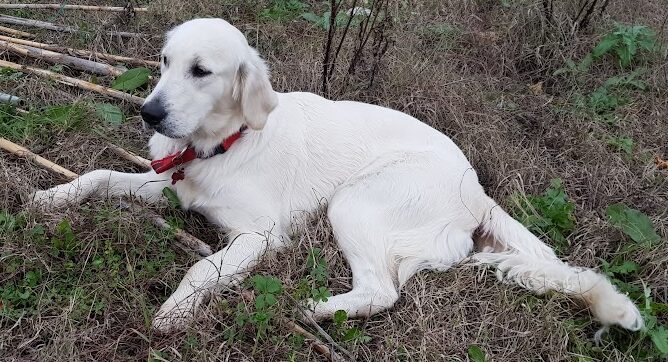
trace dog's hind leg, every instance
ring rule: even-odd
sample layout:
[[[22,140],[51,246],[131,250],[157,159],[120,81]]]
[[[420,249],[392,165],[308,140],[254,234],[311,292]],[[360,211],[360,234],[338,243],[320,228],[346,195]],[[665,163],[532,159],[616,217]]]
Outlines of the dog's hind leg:
[[[345,310],[350,317],[366,317],[391,307],[398,300],[400,285],[421,269],[432,268],[444,269],[463,259],[470,251],[473,245],[470,235],[462,231],[456,216],[443,214],[441,205],[448,202],[435,193],[442,185],[441,177],[433,177],[434,163],[421,155],[403,154],[377,161],[339,187],[329,203],[328,214],[336,239],[350,266],[353,276],[352,291],[331,297],[325,302],[308,302],[313,317],[317,319],[330,319],[337,310]]]

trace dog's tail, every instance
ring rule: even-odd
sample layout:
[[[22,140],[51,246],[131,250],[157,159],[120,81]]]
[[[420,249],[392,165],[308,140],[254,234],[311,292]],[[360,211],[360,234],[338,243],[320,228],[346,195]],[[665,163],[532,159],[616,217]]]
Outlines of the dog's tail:
[[[620,293],[604,276],[589,269],[571,267],[557,258],[553,250],[541,241],[521,224],[510,216],[490,198],[490,207],[485,220],[480,224],[478,242],[483,244],[479,252],[471,257],[481,263],[497,267],[497,276],[503,281],[516,283],[525,288],[541,294],[551,290],[574,296],[586,302],[593,314],[604,326],[617,325],[633,331],[641,329],[644,324],[638,308],[627,296]]]

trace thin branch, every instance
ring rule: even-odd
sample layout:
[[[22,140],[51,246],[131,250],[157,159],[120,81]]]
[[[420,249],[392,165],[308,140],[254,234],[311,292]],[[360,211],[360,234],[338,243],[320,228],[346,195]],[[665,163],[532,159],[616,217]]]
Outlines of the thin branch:
[[[22,18],[5,15],[0,15],[0,23],[25,26],[70,33],[79,33],[77,32],[91,33],[82,30],[77,27],[53,24],[53,23],[30,19],[26,19]],[[107,33],[114,36],[142,38],[148,37],[144,34],[118,31],[107,31]]]
[[[43,77],[52,79],[64,84],[83,89],[89,90],[111,97],[128,101],[137,105],[143,104],[144,99],[133,95],[85,81],[75,78],[70,77],[43,69],[35,68],[14,63],[2,60],[0,60],[0,67],[7,67],[16,70],[37,75]]]
[[[44,9],[67,10],[75,10],[98,11],[104,11],[121,12],[126,11],[126,7],[100,6],[79,5],[59,4],[0,4],[0,9]],[[148,8],[143,7],[130,8],[137,12],[147,12]]]
[[[156,67],[160,66],[160,62],[110,54],[70,48],[49,44],[41,43],[33,41],[15,38],[0,35],[0,40],[30,46],[37,48],[49,50],[56,52],[69,54],[70,55],[95,59],[101,59],[111,63],[120,63]]]
[[[84,59],[77,58],[72,56],[52,51],[14,43],[11,43],[0,39],[0,50],[6,50],[17,54],[45,60],[51,62],[51,63],[62,64],[81,70],[92,73],[107,76],[118,76],[123,73],[126,69],[120,69],[110,65]]]
[[[29,38],[34,38],[35,36],[34,34],[13,29],[8,27],[0,26],[0,32],[11,35],[20,37]]]

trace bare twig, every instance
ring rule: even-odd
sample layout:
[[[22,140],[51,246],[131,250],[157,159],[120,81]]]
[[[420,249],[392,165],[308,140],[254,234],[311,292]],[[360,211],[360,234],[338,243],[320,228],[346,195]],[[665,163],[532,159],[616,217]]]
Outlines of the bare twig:
[[[8,27],[0,26],[0,32],[15,36],[17,36],[27,38],[33,38],[36,36],[33,34],[13,29]]]
[[[121,12],[126,11],[126,7],[100,6],[79,5],[59,4],[0,4],[0,9],[40,9],[73,10],[101,11]],[[143,7],[132,8],[136,12],[145,12],[149,9]]]
[[[0,40],[0,50],[7,50],[17,54],[45,60],[51,62],[51,63],[62,64],[81,70],[92,73],[107,76],[117,76],[123,73],[126,69],[120,69],[110,65],[96,62],[89,60],[74,57],[64,54],[48,50],[37,48],[31,46],[12,43],[2,40]]]
[[[144,99],[133,95],[85,81],[42,69],[30,67],[2,60],[0,60],[0,67],[8,67],[20,71],[30,73],[55,80],[61,83],[79,88],[93,91],[104,95],[128,101],[135,104],[140,105],[143,103]]]
[[[51,171],[61,175],[68,179],[73,179],[79,176],[77,174],[54,163],[38,155],[23,147],[3,138],[0,138],[0,148],[5,150],[20,157],[26,158],[46,168]]]
[[[171,226],[165,219],[154,213],[149,211],[148,215],[152,221],[154,225],[164,230],[169,230],[173,232],[176,238],[181,245],[185,246],[187,251],[194,251],[201,256],[208,256],[212,254],[210,246],[197,238],[178,228]],[[70,180],[76,179],[79,175],[40,156],[23,147],[3,138],[0,138],[0,148],[18,156],[26,158],[49,170],[59,174]],[[121,201],[121,205],[130,207],[128,203]]]
[[[317,337],[300,326],[294,322],[289,320],[285,320],[284,322],[287,326],[289,330],[293,332],[301,335],[308,339],[312,340],[311,344],[314,350],[321,354],[330,361],[343,361],[344,359],[339,355],[335,352],[331,350],[328,346],[321,342]]]
[[[138,65],[156,67],[160,66],[160,62],[110,54],[70,48],[49,44],[42,43],[21,39],[4,36],[0,35],[0,39],[8,42],[25,45],[71,55],[81,57],[104,60],[111,63],[120,63]]]
[[[121,157],[145,169],[151,169],[151,161],[133,153],[113,144],[109,144],[109,148],[115,153]]]
[[[53,23],[30,19],[26,19],[22,18],[5,15],[0,15],[0,23],[3,23],[17,25],[40,28],[45,29],[63,32],[73,33],[82,32],[88,32],[82,30],[77,27],[53,24]],[[147,37],[145,34],[116,31],[105,31],[109,34],[114,36],[143,38]]]

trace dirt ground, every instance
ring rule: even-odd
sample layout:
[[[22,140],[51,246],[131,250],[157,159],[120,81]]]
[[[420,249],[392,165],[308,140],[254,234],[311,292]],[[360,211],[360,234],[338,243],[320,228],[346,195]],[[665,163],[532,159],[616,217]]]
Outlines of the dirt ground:
[[[654,157],[668,158],[668,5],[665,0],[599,1],[588,25],[575,30],[573,21],[585,0],[556,1],[548,11],[550,1],[500,0],[389,1],[386,53],[375,62],[371,42],[353,75],[347,74],[355,36],[344,42],[326,97],[368,102],[404,111],[448,135],[459,145],[474,166],[487,192],[510,211],[516,206],[513,200],[543,194],[554,178],[562,179],[566,196],[574,205],[574,227],[565,234],[558,252],[570,264],[600,269],[605,263],[637,266],[632,272],[606,270],[651,311],[656,331],[668,325],[668,170],[656,168]],[[154,313],[196,258],[173,247],[171,233],[154,228],[141,208],[119,208],[118,200],[97,201],[59,211],[24,210],[22,199],[33,191],[66,181],[28,161],[2,152],[0,158],[0,361],[142,361],[288,361],[325,360],[307,341],[288,330],[286,320],[294,319],[293,300],[313,272],[308,256],[313,247],[321,249],[319,261],[326,271],[326,287],[333,295],[350,289],[351,275],[333,237],[323,211],[312,216],[309,226],[294,231],[295,248],[268,258],[253,274],[275,276],[283,285],[265,334],[256,322],[248,321],[255,311],[250,283],[212,298],[192,327],[168,336],[153,333],[149,324]],[[463,264],[444,272],[422,272],[409,281],[395,307],[368,320],[321,324],[324,330],[359,361],[480,361],[468,349],[478,347],[490,361],[661,361],[660,339],[647,332],[631,333],[614,328],[596,345],[593,335],[599,327],[582,305],[559,294],[536,296],[518,287],[499,283],[493,270]],[[0,10],[4,14],[76,26],[86,31],[72,34],[16,26],[37,35],[36,41],[148,59],[158,60],[165,30],[194,17],[222,17],[241,29],[270,66],[274,90],[322,92],[323,50],[328,31],[303,18],[300,13],[324,14],[328,5],[319,1],[159,0],[139,3],[150,11],[137,14],[64,10]],[[142,129],[136,106],[30,75],[1,71],[0,91],[22,97],[29,115],[0,107],[1,135],[79,174],[99,168],[138,172],[139,168],[119,158],[107,147],[111,142],[146,156],[146,142],[151,133]],[[629,66],[623,67],[613,53],[602,56],[581,72],[557,72],[572,60],[576,65],[618,24],[647,26],[664,46],[652,51],[639,50]],[[647,215],[660,239],[651,245],[638,245],[609,221],[605,208],[620,202]],[[224,234],[213,231],[202,217],[165,204],[148,207],[218,249],[225,244]],[[48,69],[108,86],[113,80],[0,51],[0,59]],[[597,111],[599,90],[610,78],[633,75],[645,86],[609,89]],[[95,111],[95,102],[119,105],[126,117],[120,125],[105,122]],[[112,29],[145,33],[143,38],[118,38],[104,33]],[[125,6],[122,1],[66,3]],[[150,91],[150,84],[134,92],[145,97]],[[279,4],[304,4],[283,11]],[[546,242],[555,245],[550,235],[540,235]]]

